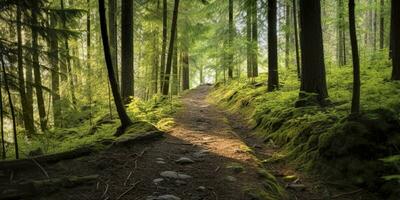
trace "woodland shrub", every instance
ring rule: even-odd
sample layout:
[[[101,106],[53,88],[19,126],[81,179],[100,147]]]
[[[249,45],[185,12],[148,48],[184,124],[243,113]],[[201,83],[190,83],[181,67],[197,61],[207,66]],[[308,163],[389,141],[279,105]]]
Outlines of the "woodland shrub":
[[[274,162],[285,159],[307,172],[322,175],[330,180],[345,180],[350,183],[362,186],[386,194],[385,199],[391,196],[400,195],[400,186],[398,179],[399,169],[393,164],[384,164],[382,158],[399,154],[400,138],[400,82],[389,81],[390,69],[384,63],[374,62],[374,67],[364,62],[365,67],[361,71],[362,80],[361,97],[362,115],[357,118],[349,118],[352,86],[351,67],[329,67],[327,73],[330,105],[324,107],[314,106],[295,108],[294,105],[298,98],[299,84],[295,73],[291,71],[281,71],[281,87],[278,91],[267,93],[265,73],[256,79],[256,84],[244,79],[231,81],[224,84],[218,84],[211,96],[214,101],[233,112],[239,113],[248,119],[254,130],[267,142],[271,142],[282,147],[282,151],[265,162]],[[388,176],[387,181],[381,177]]]

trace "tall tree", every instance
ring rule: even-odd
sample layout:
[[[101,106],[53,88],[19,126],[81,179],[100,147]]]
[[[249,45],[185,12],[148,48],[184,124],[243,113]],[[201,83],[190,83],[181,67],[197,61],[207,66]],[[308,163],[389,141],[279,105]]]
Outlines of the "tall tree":
[[[348,5],[349,13],[349,26],[352,51],[353,69],[353,91],[352,96],[351,113],[354,114],[358,114],[360,111],[360,65],[359,60],[358,45],[356,32],[355,15],[355,5],[354,0],[349,0],[349,7]]]
[[[4,80],[4,76],[0,76],[2,77],[0,80],[0,126],[1,136],[2,154],[2,158],[3,160],[6,159],[6,152],[5,143],[4,126],[4,118],[3,113],[4,115],[3,99],[2,88]],[[1,55],[2,62],[1,63],[3,66],[4,64],[3,55]]]
[[[162,25],[162,43],[161,58],[160,77],[161,81],[160,82],[160,90],[164,89],[163,88],[164,83],[165,67],[166,57],[167,39],[167,27],[168,29],[167,20],[168,15],[167,4],[167,0],[163,0]]]
[[[299,44],[298,27],[298,22],[297,17],[298,19],[297,12],[297,0],[292,0],[293,6],[293,16],[294,22],[293,20],[294,30],[294,35],[295,45],[296,61],[297,73],[299,79],[301,76],[300,56],[299,48]]]
[[[392,56],[392,66],[393,64],[392,71],[392,80],[400,80],[400,1],[396,0],[392,0],[391,10],[391,14],[392,18],[391,19],[391,28]]]
[[[258,75],[258,11],[257,0],[252,0],[252,33],[253,55],[252,54],[253,58],[252,57],[253,63],[252,61],[253,74],[252,72],[253,77],[257,77]]]
[[[247,59],[247,76],[248,78],[253,77],[253,70],[252,51],[252,9],[252,1],[254,0],[246,0],[246,29],[247,47],[247,53],[246,51]]]
[[[17,0],[17,11],[16,15],[17,27],[17,62],[18,82],[19,90],[22,109],[23,118],[25,129],[27,133],[28,136],[32,135],[35,132],[34,123],[32,116],[29,112],[28,107],[25,89],[25,84],[24,73],[23,64],[22,35],[22,18],[21,20],[22,13],[21,9],[22,5],[22,0]]]
[[[268,91],[273,91],[279,88],[278,67],[277,43],[277,4],[276,0],[268,0]]]
[[[15,114],[13,101],[11,95],[6,72],[5,67],[4,58],[5,57],[1,56],[1,60],[2,70],[4,81],[4,85],[7,93],[10,109],[12,119],[13,135],[14,144],[15,156],[16,159],[19,159],[19,150],[17,134],[16,119]],[[22,4],[18,4],[19,6]]]
[[[118,130],[116,134],[116,136],[123,134],[124,130],[132,124],[132,122],[125,110],[122,99],[119,92],[115,74],[114,69],[112,65],[111,52],[110,54],[109,42],[108,38],[105,6],[104,0],[99,0],[98,3],[99,3],[99,7],[100,23],[102,40],[105,60],[108,73],[108,77],[112,92],[114,98],[114,102],[121,122],[121,125]]]
[[[87,93],[89,105],[89,120],[90,126],[92,123],[92,97],[91,76],[92,72],[91,67],[91,17],[90,0],[87,0],[86,3],[88,7],[87,13],[86,24],[86,29],[87,33],[86,38],[86,47],[87,53],[86,64],[87,64],[86,68],[88,76],[87,77]],[[117,74],[118,72],[116,71],[115,73]],[[118,80],[117,83],[118,85]]]
[[[61,127],[62,123],[62,109],[60,103],[60,90],[59,85],[60,87],[59,65],[59,51],[58,38],[55,32],[50,32],[48,41],[49,43],[49,50],[50,52],[49,57],[50,63],[52,67],[51,74],[51,78],[52,100],[52,105],[54,124],[55,127]],[[54,14],[50,13],[50,28],[56,28],[57,24]]]
[[[288,68],[289,68],[290,50],[290,40],[291,30],[290,32],[291,24],[290,7],[290,2],[286,2],[285,9],[285,67]]]
[[[380,36],[380,45],[379,43],[380,49],[382,49],[386,46],[384,44],[385,42],[385,28],[384,30],[385,26],[385,0],[380,0],[380,32],[379,30]]]
[[[133,4],[134,4],[133,0],[123,0],[121,6],[121,93],[124,103],[129,103],[131,96],[134,96],[134,52],[133,41],[134,43],[133,36],[134,32],[133,25],[133,8],[134,10]]]
[[[31,27],[32,35],[32,56],[34,75],[35,87],[37,104],[38,106],[40,125],[41,129],[43,132],[47,130],[47,121],[43,94],[42,85],[42,80],[39,59],[38,37],[38,34],[35,27],[39,26],[37,17],[37,13],[39,13],[39,8],[36,1],[36,3],[33,3],[31,18],[32,28]]]
[[[119,73],[118,66],[118,50],[117,45],[118,47],[117,30],[117,15],[116,17],[117,9],[117,0],[109,0],[108,3],[108,7],[109,7],[108,11],[109,29],[108,27],[110,39],[110,48],[113,64],[117,82],[119,83],[119,78],[118,71]]]
[[[300,101],[297,102],[297,106],[303,106],[312,101],[323,104],[328,96],[324,58],[323,41],[321,23],[321,13],[320,0],[300,0],[300,24],[301,30],[300,34],[302,69],[301,81],[300,96]],[[315,94],[315,98],[311,97]]]
[[[165,70],[163,86],[162,90],[162,94],[164,95],[168,95],[171,75],[172,56],[175,43],[175,36],[177,29],[177,23],[179,8],[179,4],[180,0],[175,0],[174,3],[173,17],[172,18],[170,43],[169,45],[167,57],[167,61]]]
[[[229,16],[229,28],[228,35],[229,33],[228,40],[228,78],[232,79],[233,77],[233,49],[232,49],[234,33],[233,14],[233,0],[228,0]]]

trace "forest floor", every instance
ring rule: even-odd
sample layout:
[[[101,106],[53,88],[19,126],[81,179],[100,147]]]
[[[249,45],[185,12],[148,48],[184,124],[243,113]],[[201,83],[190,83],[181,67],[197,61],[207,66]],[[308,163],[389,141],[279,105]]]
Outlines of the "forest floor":
[[[263,141],[253,135],[251,129],[246,126],[245,121],[240,115],[231,115],[207,102],[206,98],[212,87],[205,85],[190,91],[182,97],[183,109],[174,116],[176,125],[166,133],[164,139],[127,146],[112,147],[92,155],[71,160],[66,160],[50,165],[43,166],[44,169],[34,168],[13,174],[14,181],[45,178],[43,170],[51,177],[99,175],[98,179],[90,184],[86,184],[71,188],[66,188],[50,194],[43,194],[30,199],[76,200],[80,199],[95,200],[104,199],[155,200],[159,199],[170,200],[247,200],[270,199],[284,199],[280,194],[284,188],[290,199],[297,199],[312,200],[323,199],[327,192],[331,194],[329,199],[364,199],[362,190],[355,188],[343,188],[343,191],[329,189],[318,183],[318,179],[308,177],[303,175],[284,163],[264,165],[261,160],[269,157],[278,150],[272,145],[265,145]],[[279,184],[275,183],[275,178],[270,176],[267,171],[271,173],[276,177]]]

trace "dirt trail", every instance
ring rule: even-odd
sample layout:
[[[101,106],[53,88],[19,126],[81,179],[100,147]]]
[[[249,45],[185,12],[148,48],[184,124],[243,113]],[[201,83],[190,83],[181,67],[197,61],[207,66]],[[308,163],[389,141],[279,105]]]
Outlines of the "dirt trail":
[[[263,141],[252,134],[252,130],[247,127],[243,118],[239,115],[231,115],[206,102],[207,94],[211,91],[211,86],[202,86],[190,91],[182,97],[183,109],[175,115],[176,126],[169,131],[162,140],[150,141],[128,146],[118,146],[84,157],[72,160],[65,160],[52,165],[42,166],[50,177],[100,175],[96,182],[72,188],[65,188],[52,194],[41,194],[41,198],[37,196],[30,199],[63,200],[117,200],[122,199],[139,200],[256,200],[266,198],[258,198],[246,191],[257,191],[256,194],[264,193],[264,195],[272,194],[275,188],[267,179],[268,175],[260,172],[266,167],[268,171],[275,175],[284,187],[289,184],[282,180],[282,175],[295,175],[298,179],[294,182],[303,184],[306,188],[286,188],[290,199],[324,199],[325,193],[329,191],[314,180],[297,173],[289,165],[282,163],[264,165],[258,160],[270,157],[277,150],[270,146],[265,145]],[[46,178],[40,168],[32,168],[31,169],[14,173],[10,176],[13,182],[18,182],[24,180]],[[354,194],[348,196],[345,192],[343,196],[337,196],[333,199],[366,199]],[[335,195],[341,191],[334,191]]]

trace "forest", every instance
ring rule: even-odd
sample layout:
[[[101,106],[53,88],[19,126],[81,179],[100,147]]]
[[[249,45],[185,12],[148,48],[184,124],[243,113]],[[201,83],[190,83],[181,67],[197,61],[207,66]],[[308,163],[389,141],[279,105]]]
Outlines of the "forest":
[[[0,0],[0,154],[0,200],[268,200],[400,200],[400,0]]]

